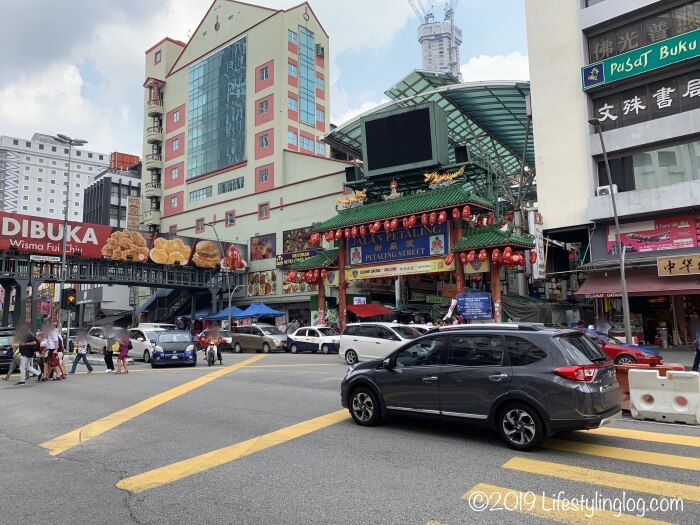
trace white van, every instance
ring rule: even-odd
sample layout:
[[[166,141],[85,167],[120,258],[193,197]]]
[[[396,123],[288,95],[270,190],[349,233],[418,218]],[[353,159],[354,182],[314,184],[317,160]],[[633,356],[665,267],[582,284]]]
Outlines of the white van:
[[[340,338],[339,357],[351,366],[361,360],[383,359],[397,348],[405,343],[422,335],[423,334],[413,326],[394,323],[376,322],[374,323],[353,323],[346,326]]]

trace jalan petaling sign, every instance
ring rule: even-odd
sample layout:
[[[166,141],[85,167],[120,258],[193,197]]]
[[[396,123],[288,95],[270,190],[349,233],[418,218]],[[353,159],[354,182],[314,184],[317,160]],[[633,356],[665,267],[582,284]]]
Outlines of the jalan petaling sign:
[[[680,35],[591,64],[582,68],[582,85],[584,90],[589,89],[630,77],[700,56],[700,28],[696,30]]]

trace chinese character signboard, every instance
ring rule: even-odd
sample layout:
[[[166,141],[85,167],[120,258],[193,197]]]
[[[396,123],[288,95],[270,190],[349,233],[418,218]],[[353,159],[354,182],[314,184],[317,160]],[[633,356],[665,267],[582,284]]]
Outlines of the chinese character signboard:
[[[687,275],[700,275],[700,254],[687,254],[689,255],[662,257],[657,258],[657,272],[660,277]]]
[[[487,292],[473,292],[475,293],[461,294],[457,294],[457,309],[461,317],[465,319],[488,319],[493,318],[492,307],[491,294]]]
[[[140,227],[141,203],[141,198],[136,196],[127,196],[127,228],[133,230],[138,230]]]
[[[269,234],[251,238],[250,256],[252,261],[257,261],[276,258],[276,234]]]
[[[445,264],[444,258],[439,258],[408,262],[402,262],[384,265],[368,266],[346,269],[346,278],[348,281],[355,280],[390,277],[400,275],[409,275],[427,273],[449,272],[454,270],[454,263],[450,265]]]
[[[696,30],[617,55],[586,66],[582,68],[582,85],[584,90],[610,83],[700,56],[700,28]]]
[[[350,239],[349,246],[349,265],[353,266],[403,260],[431,257],[447,254],[448,245],[448,230],[447,223],[403,229],[360,236]]]
[[[695,215],[687,215],[670,218],[656,219],[621,225],[621,235],[623,244],[627,253],[637,252],[641,253],[668,250],[693,248],[698,246]],[[617,242],[614,227],[607,226],[607,255],[618,255]]]
[[[534,236],[535,245],[533,249],[537,252],[537,263],[532,265],[532,275],[533,279],[544,279],[546,276],[546,266],[544,245],[543,232],[543,223],[542,216],[539,212],[533,211],[528,212],[529,233]]]

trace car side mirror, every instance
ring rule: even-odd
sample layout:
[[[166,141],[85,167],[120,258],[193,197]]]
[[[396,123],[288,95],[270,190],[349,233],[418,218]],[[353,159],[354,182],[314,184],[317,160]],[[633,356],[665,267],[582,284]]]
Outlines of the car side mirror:
[[[386,357],[382,362],[382,368],[388,370],[390,370],[394,368],[392,364],[392,362],[391,357]]]

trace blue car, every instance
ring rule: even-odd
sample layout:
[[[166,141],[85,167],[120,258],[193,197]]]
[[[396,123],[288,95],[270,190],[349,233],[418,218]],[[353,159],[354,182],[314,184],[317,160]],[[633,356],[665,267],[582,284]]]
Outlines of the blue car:
[[[151,366],[155,368],[160,366],[175,365],[197,366],[197,355],[193,337],[188,331],[178,330],[166,330],[159,333],[158,341],[154,349],[151,359]]]
[[[320,351],[326,354],[333,352],[338,352],[339,348],[340,335],[331,328],[320,326],[299,327],[293,334],[288,335],[287,340],[287,348],[292,353],[296,353],[304,351],[309,351],[313,353]]]

